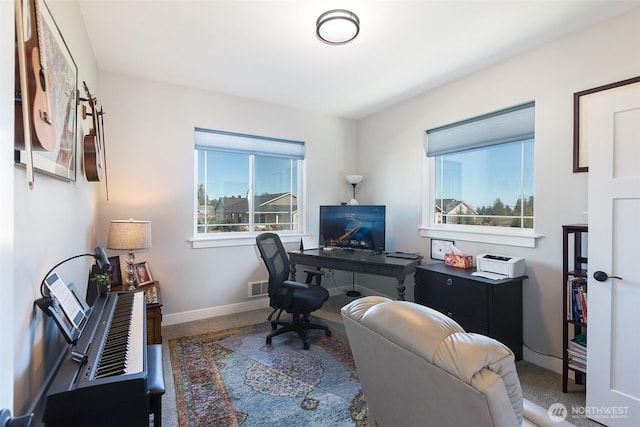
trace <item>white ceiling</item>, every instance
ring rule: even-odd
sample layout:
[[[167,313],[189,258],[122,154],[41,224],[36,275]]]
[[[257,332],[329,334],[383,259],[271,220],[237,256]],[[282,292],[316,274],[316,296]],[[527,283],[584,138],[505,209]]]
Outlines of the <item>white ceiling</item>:
[[[498,1],[476,0],[387,0],[254,0],[154,0],[78,0],[99,69],[239,96],[274,104],[299,108],[352,119],[360,119],[401,101],[578,29],[640,6],[640,0],[506,0]],[[347,45],[333,46],[320,42],[315,36],[315,21],[321,13],[332,8],[346,8],[357,14],[361,22],[361,31],[356,40]]]

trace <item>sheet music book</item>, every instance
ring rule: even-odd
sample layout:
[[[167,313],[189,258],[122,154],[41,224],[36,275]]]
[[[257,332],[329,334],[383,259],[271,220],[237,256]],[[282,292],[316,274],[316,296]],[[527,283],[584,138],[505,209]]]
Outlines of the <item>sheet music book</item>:
[[[79,331],[84,325],[87,319],[87,316],[80,302],[69,288],[58,275],[56,272],[52,272],[45,280],[45,283],[53,299],[55,300],[54,305],[57,303],[62,309],[67,319],[73,327]]]

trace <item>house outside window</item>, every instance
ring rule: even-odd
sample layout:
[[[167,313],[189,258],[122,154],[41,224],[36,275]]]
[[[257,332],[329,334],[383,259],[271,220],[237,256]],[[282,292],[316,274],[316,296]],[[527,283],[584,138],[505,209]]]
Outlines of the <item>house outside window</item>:
[[[443,231],[452,230],[468,232],[480,228],[485,228],[479,233],[516,233],[520,230],[525,233],[532,233],[534,226],[534,114],[535,104],[531,102],[475,118],[426,131],[426,151],[432,173],[429,201],[424,217],[428,218],[428,228],[439,231],[435,237],[454,237],[442,235]],[[426,233],[430,237],[434,237],[433,233]]]
[[[252,235],[266,231],[273,231],[281,233],[301,233],[299,200],[302,179],[301,166],[304,159],[304,143],[287,140],[196,128],[195,133],[196,192],[195,199],[195,238],[211,236]]]

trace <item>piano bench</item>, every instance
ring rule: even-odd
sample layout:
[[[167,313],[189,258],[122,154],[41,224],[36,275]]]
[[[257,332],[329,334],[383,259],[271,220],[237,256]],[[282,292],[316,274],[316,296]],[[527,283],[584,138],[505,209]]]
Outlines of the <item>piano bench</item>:
[[[161,397],[165,392],[165,388],[163,371],[162,344],[153,344],[147,346],[148,374],[149,404],[149,413],[153,415],[153,423],[154,427],[161,427],[162,407]]]

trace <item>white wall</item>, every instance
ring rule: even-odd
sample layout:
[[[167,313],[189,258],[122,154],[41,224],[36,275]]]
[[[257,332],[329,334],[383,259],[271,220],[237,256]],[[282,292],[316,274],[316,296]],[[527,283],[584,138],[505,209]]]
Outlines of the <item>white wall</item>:
[[[367,184],[359,194],[368,202],[388,205],[389,243],[392,248],[411,251],[418,250],[429,257],[429,239],[420,238],[417,228],[421,222],[421,196],[427,189],[422,185],[423,165],[423,136],[425,130],[532,100],[536,101],[535,198],[536,231],[544,236],[533,249],[455,242],[466,253],[496,252],[526,257],[528,278],[524,283],[524,342],[537,351],[562,357],[562,225],[586,222],[587,196],[587,173],[572,174],[572,135],[573,93],[582,90],[640,75],[640,8],[631,13],[569,36],[429,92],[361,121],[359,125],[359,148],[360,170],[365,175]],[[541,356],[525,349],[524,358],[559,371],[561,364],[558,360]],[[375,289],[381,290],[381,284],[369,283]]]
[[[10,170],[14,181],[10,190],[2,181],[2,191],[8,195],[14,192],[13,207],[14,216],[13,229],[13,282],[1,284],[3,291],[6,285],[12,288],[13,296],[8,303],[13,305],[13,319],[12,336],[2,336],[3,349],[13,349],[14,406],[13,413],[18,414],[26,411],[43,383],[44,376],[51,372],[51,364],[59,353],[64,342],[51,319],[45,317],[32,303],[40,297],[39,286],[44,274],[54,265],[63,259],[77,254],[91,252],[95,243],[94,224],[98,184],[86,182],[81,169],[81,144],[77,156],[77,182],[68,182],[37,173],[33,190],[27,187],[25,169],[13,166],[13,161],[2,156],[2,171]],[[97,88],[97,73],[94,59],[77,2],[49,0],[47,3],[78,67],[80,89],[84,79],[91,88]],[[66,281],[77,284],[81,292],[85,292],[90,262],[88,257],[67,264],[59,270]],[[8,36],[12,47],[10,51],[2,50],[2,58],[13,58],[14,52],[13,44],[14,34],[4,30],[4,12],[7,8],[3,1],[3,46]],[[13,61],[2,59],[2,75],[13,76]],[[3,114],[1,121],[3,131],[10,128]],[[12,147],[12,135],[9,141],[4,140],[2,145]],[[12,76],[1,79],[13,83]],[[14,18],[11,6],[8,17]],[[3,292],[3,297],[12,294]],[[89,131],[86,123],[84,129]],[[3,263],[5,255],[3,248]]]
[[[0,163],[0,199],[2,203],[0,207],[0,295],[4,296],[0,300],[0,341],[9,343],[13,338],[14,323],[13,318],[13,220],[13,169],[9,166],[13,161],[14,118],[11,98],[14,88],[13,83],[14,51],[15,47],[14,38],[14,8],[12,2],[0,1],[0,55],[3,64],[0,68]],[[11,346],[1,346],[0,351],[0,384],[10,384],[13,378],[13,354]],[[6,408],[13,409],[13,389],[9,387],[0,387],[0,409]]]
[[[163,324],[265,306],[266,300],[252,300],[247,297],[247,282],[267,279],[267,274],[254,245],[200,249],[192,249],[194,184],[194,158],[193,139],[194,127],[200,127],[302,141],[306,142],[306,208],[308,212],[308,230],[317,234],[318,206],[348,200],[351,188],[343,176],[352,172],[355,157],[356,127],[354,122],[303,111],[266,104],[230,96],[102,72],[100,76],[100,91],[105,110],[105,132],[109,190],[109,202],[104,196],[99,198],[98,241],[105,246],[110,220],[131,218],[151,220],[153,247],[147,251],[137,251],[136,261],[148,260],[153,278],[160,281],[164,301]]]

